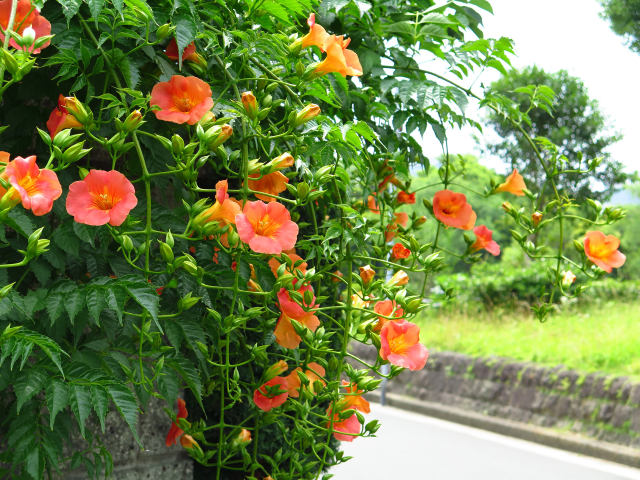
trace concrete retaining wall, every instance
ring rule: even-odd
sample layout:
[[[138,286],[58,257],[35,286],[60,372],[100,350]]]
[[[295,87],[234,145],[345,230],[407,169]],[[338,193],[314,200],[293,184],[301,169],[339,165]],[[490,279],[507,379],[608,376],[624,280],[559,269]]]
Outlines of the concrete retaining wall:
[[[152,398],[139,418],[137,430],[143,446],[142,450],[135,441],[129,428],[119,414],[114,411],[108,414],[105,421],[106,433],[102,437],[113,458],[114,470],[110,480],[156,480],[160,479],[189,480],[193,478],[193,462],[180,445],[169,447],[165,446],[165,438],[171,423],[164,411],[165,404],[156,399]],[[65,472],[62,477],[66,480],[77,480],[89,478],[81,468],[72,472]],[[98,426],[94,425],[93,432],[99,432]]]
[[[584,375],[560,366],[552,368],[494,357],[478,358],[451,352],[438,352],[431,355],[424,370],[417,372],[406,371],[389,383],[388,391],[427,401],[464,409],[474,412],[525,423],[579,433],[603,441],[640,449],[640,383],[635,383],[624,377],[615,377],[597,373]],[[375,361],[376,351],[368,346],[356,345],[353,353],[363,358]]]

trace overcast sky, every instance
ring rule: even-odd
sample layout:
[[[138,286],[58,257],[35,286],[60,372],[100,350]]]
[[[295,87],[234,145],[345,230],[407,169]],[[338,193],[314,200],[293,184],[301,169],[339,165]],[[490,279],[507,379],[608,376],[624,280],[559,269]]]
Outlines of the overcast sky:
[[[516,56],[511,63],[517,68],[535,64],[551,72],[564,69],[584,82],[591,98],[596,99],[613,128],[625,136],[622,140],[610,148],[613,158],[622,161],[629,171],[640,170],[640,88],[640,54],[633,53],[625,45],[623,39],[612,32],[607,22],[599,17],[601,8],[597,0],[490,0],[494,10],[494,15],[484,14],[486,37],[506,36],[514,40]],[[471,131],[449,132],[450,150],[455,153],[480,153],[471,136]],[[494,71],[488,71],[474,83],[478,87],[482,82],[488,84],[500,76]],[[435,141],[428,141],[425,145],[426,154],[435,158],[439,153],[439,144]],[[485,159],[495,168],[501,171],[505,170],[496,159]],[[475,117],[477,113],[472,109],[468,113]]]

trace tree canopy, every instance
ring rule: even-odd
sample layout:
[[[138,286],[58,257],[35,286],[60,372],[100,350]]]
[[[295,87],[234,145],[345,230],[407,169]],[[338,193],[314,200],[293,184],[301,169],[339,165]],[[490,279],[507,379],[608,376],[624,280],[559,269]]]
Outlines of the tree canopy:
[[[520,127],[532,137],[543,137],[555,144],[550,154],[558,159],[562,172],[560,176],[563,192],[579,200],[587,198],[606,200],[614,193],[615,189],[623,184],[628,177],[623,171],[622,163],[610,157],[607,148],[622,137],[611,131],[604,116],[600,111],[597,101],[590,98],[583,82],[564,71],[550,73],[534,66],[519,71],[513,70],[491,85],[492,91],[498,96],[508,97],[519,105],[520,120],[516,125],[494,110],[489,114],[488,122],[498,133],[500,140],[487,145],[488,151],[500,157],[523,174],[531,188],[543,188],[545,173],[527,139],[521,135]],[[589,176],[578,173],[590,167],[594,167]],[[540,141],[543,148],[549,145],[546,141]]]
[[[633,51],[640,53],[640,0],[600,0],[604,9],[602,16],[609,21],[611,29],[617,34],[623,37]]]

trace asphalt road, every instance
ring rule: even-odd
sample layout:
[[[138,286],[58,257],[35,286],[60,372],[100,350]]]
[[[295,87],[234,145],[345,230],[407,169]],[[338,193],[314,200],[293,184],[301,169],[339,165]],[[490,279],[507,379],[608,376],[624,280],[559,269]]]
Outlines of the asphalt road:
[[[382,424],[375,438],[358,438],[351,443],[342,442],[346,455],[353,455],[353,459],[332,469],[334,480],[559,480],[617,480],[640,479],[640,470],[492,433],[461,425],[407,412],[390,407],[372,404],[372,412],[367,417],[367,421],[374,418],[380,419]]]

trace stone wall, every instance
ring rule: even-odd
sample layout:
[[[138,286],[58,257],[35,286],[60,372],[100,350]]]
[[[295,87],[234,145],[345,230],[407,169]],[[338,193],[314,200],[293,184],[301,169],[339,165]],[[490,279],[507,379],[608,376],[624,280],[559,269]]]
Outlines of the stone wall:
[[[431,355],[424,370],[417,372],[406,371],[388,383],[388,391],[427,401],[511,420],[578,433],[600,440],[640,449],[640,383],[634,383],[626,377],[615,377],[597,373],[585,375],[562,367],[544,367],[536,364],[519,362],[496,357],[478,358],[451,352],[438,352]],[[358,345],[353,353],[363,358],[375,361],[376,351],[370,347]]]
[[[165,446],[165,439],[171,423],[163,409],[165,405],[152,397],[144,411],[139,417],[137,429],[143,448],[141,449],[134,439],[129,428],[119,414],[113,411],[108,414],[105,421],[105,435],[100,434],[105,441],[105,445],[113,457],[114,469],[110,480],[155,480],[169,478],[173,480],[191,480],[193,476],[193,462],[180,445],[169,447]],[[66,480],[79,480],[88,478],[82,468],[71,472],[66,472],[61,476]],[[93,430],[99,433],[99,426],[93,425]]]

